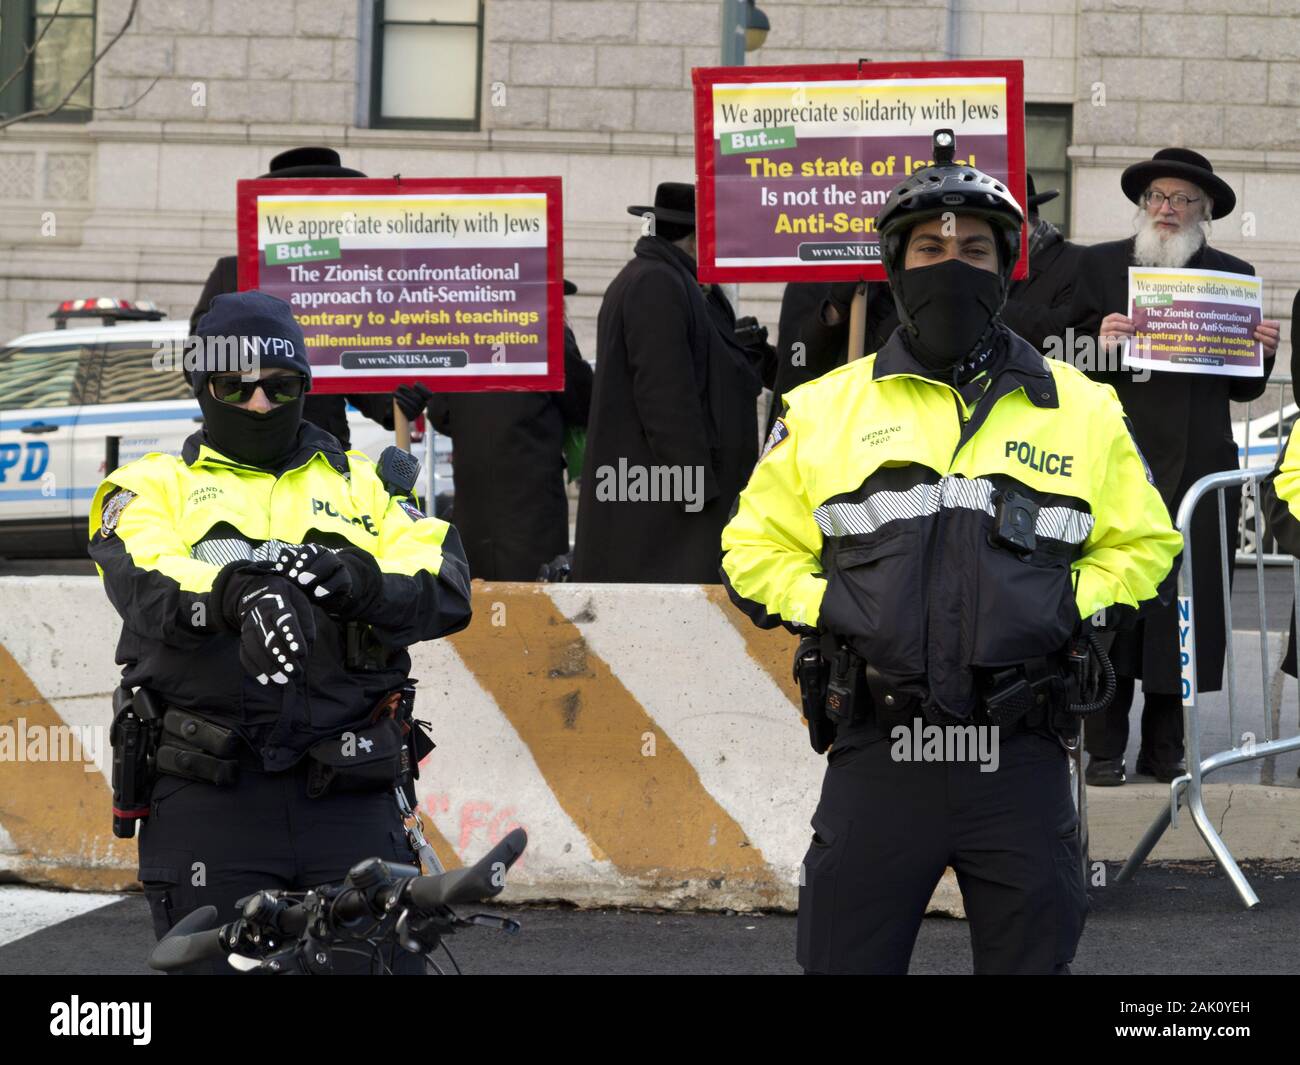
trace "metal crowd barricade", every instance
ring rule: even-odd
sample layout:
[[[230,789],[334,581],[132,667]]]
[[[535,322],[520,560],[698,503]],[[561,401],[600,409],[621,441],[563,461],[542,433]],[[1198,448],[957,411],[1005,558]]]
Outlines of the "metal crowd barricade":
[[[1192,516],[1199,503],[1212,492],[1217,496],[1226,641],[1225,679],[1228,698],[1229,734],[1237,744],[1243,735],[1238,730],[1231,591],[1228,578],[1229,556],[1227,531],[1224,523],[1226,489],[1251,486],[1257,500],[1259,483],[1271,472],[1272,466],[1259,466],[1247,469],[1210,474],[1197,481],[1186,494],[1178,508],[1177,525],[1184,537],[1183,557],[1178,579],[1185,746],[1187,772],[1170,783],[1170,799],[1133,851],[1116,879],[1122,883],[1133,876],[1169,826],[1176,825],[1180,803],[1185,800],[1196,828],[1248,909],[1258,904],[1258,897],[1210,820],[1203,803],[1202,780],[1211,773],[1225,767],[1300,749],[1300,735],[1284,739],[1273,736],[1275,728],[1281,733],[1274,706],[1281,701],[1281,685],[1270,685],[1269,636],[1265,606],[1264,555],[1257,550],[1252,554],[1258,591],[1264,739],[1202,757],[1195,647],[1195,613],[1192,573],[1193,546],[1190,537]],[[1300,563],[1293,563],[1293,584],[1300,608]]]

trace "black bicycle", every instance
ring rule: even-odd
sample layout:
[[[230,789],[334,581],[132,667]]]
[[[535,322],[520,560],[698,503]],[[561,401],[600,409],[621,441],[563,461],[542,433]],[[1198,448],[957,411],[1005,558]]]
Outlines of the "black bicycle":
[[[293,974],[324,975],[332,973],[335,953],[359,954],[371,958],[371,974],[390,974],[398,949],[424,956],[427,972],[445,973],[433,955],[441,946],[457,975],[461,972],[444,939],[462,927],[487,926],[513,934],[521,927],[515,920],[482,913],[462,918],[451,907],[484,901],[498,895],[505,886],[505,874],[525,849],[527,838],[523,829],[515,829],[473,866],[425,877],[418,868],[370,857],[354,866],[342,882],[304,891],[263,890],[241,900],[241,917],[217,927],[217,909],[207,905],[186,916],[157,943],[148,960],[151,967],[168,973],[222,957],[243,973],[276,975]]]

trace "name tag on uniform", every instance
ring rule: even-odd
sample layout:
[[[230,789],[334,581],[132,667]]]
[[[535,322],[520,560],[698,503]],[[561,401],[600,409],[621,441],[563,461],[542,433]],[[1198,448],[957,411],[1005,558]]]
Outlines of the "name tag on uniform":
[[[914,438],[914,429],[911,422],[899,422],[898,423],[878,425],[859,434],[859,442],[868,448],[873,449],[897,443],[910,443]]]

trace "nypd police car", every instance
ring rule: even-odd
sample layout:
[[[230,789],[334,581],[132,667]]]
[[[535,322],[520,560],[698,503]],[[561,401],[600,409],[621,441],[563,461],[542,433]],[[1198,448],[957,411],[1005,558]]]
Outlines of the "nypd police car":
[[[0,347],[0,557],[71,557],[86,551],[89,504],[106,471],[115,438],[118,466],[157,450],[176,454],[201,420],[199,407],[180,369],[159,370],[158,352],[185,340],[189,323],[167,319],[146,301],[94,299],[65,301],[53,315],[61,328],[21,336]],[[348,413],[353,448],[377,458],[394,436],[349,406]],[[439,461],[445,463],[449,442],[439,437]]]

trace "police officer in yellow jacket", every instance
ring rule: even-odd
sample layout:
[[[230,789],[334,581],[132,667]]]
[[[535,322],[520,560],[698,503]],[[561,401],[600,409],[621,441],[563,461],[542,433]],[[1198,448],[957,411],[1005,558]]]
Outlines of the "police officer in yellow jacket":
[[[216,905],[223,922],[236,918],[235,901],[262,887],[301,888],[340,879],[356,861],[373,856],[414,864],[393,785],[409,781],[409,762],[423,750],[411,741],[408,645],[462,630],[470,618],[469,574],[457,534],[449,524],[421,513],[402,485],[386,484],[369,457],[342,450],[333,436],[302,420],[303,398],[312,381],[303,336],[286,303],[261,292],[218,295],[197,329],[207,361],[190,377],[205,420],[178,457],[154,452],[109,474],[90,508],[90,551],[123,624],[117,655],[125,690],[149,708],[157,738],[157,777],[146,809],[114,812],[140,815],[139,870],[159,936],[197,906]],[[255,364],[214,372],[214,361],[233,351]],[[400,951],[399,971],[420,971],[420,958]]]
[[[1049,362],[998,319],[1019,247],[1022,211],[1003,184],[955,161],[951,131],[936,132],[934,162],[896,187],[876,222],[901,325],[875,355],[851,363],[793,391],[722,537],[722,573],[733,601],[760,626],[819,633],[829,671],[824,704],[835,735],[801,878],[797,949],[804,970],[820,973],[905,973],[926,904],[946,866],[954,867],[965,900],[977,973],[1068,973],[1087,910],[1065,744],[1079,733],[1064,717],[1072,688],[1067,650],[1088,617],[1112,604],[1133,608],[1153,597],[1181,545],[1129,431],[1114,393],[1063,363]],[[1075,657],[1075,675],[1092,667]]]
[[[1268,529],[1284,552],[1300,558],[1300,433],[1292,431],[1272,473],[1261,482],[1259,496],[1260,507],[1267,522]],[[1293,608],[1290,622],[1288,642],[1282,665],[1283,670],[1293,676],[1297,675],[1295,612]]]

